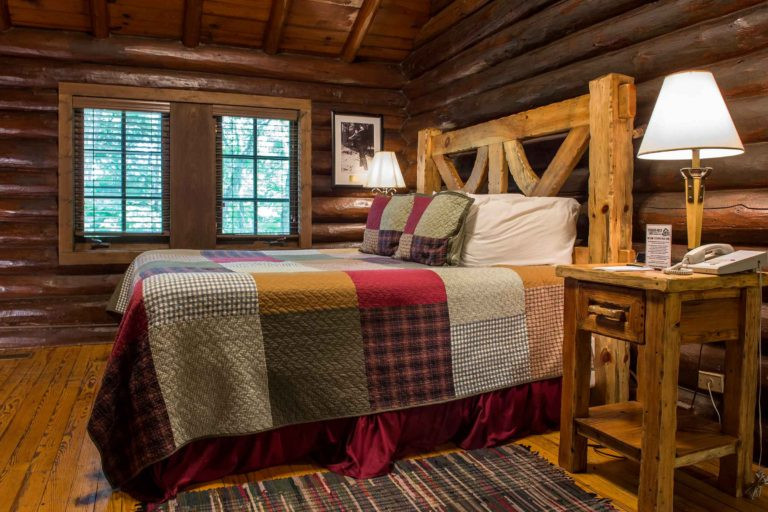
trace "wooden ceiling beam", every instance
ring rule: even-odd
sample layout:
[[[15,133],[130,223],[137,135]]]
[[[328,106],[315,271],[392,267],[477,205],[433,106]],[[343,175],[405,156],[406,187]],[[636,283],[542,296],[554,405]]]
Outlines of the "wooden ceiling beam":
[[[201,31],[203,7],[203,0],[185,0],[184,10],[183,14],[184,18],[183,26],[182,43],[187,47],[195,47],[199,45],[201,35]]]
[[[109,9],[108,9],[107,0],[90,0],[91,34],[97,38],[105,38],[109,37],[110,29]]]
[[[263,41],[263,51],[268,54],[273,55],[277,53],[279,49],[285,24],[289,13],[292,0],[273,0],[271,7],[269,20]]]
[[[360,47],[372,23],[376,13],[381,3],[381,0],[364,0],[355,20],[351,31],[346,41],[342,51],[341,58],[346,62],[353,62]]]
[[[7,0],[0,0],[0,31],[8,30],[11,26],[11,22],[8,4]]]

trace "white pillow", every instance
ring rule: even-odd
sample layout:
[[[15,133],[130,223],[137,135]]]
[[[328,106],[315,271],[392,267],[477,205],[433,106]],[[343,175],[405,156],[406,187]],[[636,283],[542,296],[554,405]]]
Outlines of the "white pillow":
[[[578,202],[571,198],[545,197],[526,197],[520,194],[496,194],[492,195],[473,195],[476,199],[469,212],[465,227],[465,238],[461,262],[463,266],[477,267],[503,264],[518,265],[572,264],[572,254],[576,236],[576,224],[580,207]]]

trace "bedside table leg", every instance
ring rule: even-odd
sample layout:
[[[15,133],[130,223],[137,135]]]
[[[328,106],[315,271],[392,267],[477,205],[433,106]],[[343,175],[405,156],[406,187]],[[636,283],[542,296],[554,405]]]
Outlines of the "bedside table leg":
[[[759,288],[743,288],[741,298],[741,315],[739,340],[726,342],[724,405],[722,431],[739,438],[740,442],[737,446],[735,454],[721,458],[718,484],[721,489],[737,497],[741,497],[744,489],[753,481],[752,460],[757,380],[757,360],[760,331],[760,318],[761,296]]]
[[[677,427],[676,416],[680,345],[679,325],[681,310],[680,296],[676,294],[665,294],[649,291],[646,300],[646,344],[641,349],[644,364],[643,417],[643,437],[641,447],[640,478],[638,494],[638,510],[673,510],[675,454],[675,434]]]
[[[589,416],[589,389],[591,354],[591,333],[577,329],[576,309],[578,302],[578,286],[574,279],[565,279],[564,337],[563,342],[563,369],[559,458],[559,465],[570,472],[581,472],[586,470],[587,462],[587,439],[576,433],[574,418]]]

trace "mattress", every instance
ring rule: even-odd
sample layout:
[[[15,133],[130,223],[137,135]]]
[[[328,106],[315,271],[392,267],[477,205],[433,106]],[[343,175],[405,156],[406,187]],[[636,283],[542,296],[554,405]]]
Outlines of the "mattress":
[[[286,426],[337,418],[354,417],[451,401],[561,375],[563,289],[552,267],[500,267],[478,268],[432,267],[346,250],[262,251],[168,251],[145,252],[130,265],[110,305],[124,316],[89,423],[89,431],[102,456],[102,466],[109,481],[116,487],[195,440],[253,434]]]

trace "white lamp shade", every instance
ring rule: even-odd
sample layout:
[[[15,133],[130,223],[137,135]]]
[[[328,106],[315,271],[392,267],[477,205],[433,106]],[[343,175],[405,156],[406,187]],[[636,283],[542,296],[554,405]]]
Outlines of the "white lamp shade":
[[[699,149],[701,159],[732,156],[744,153],[744,148],[712,73],[705,71],[688,71],[670,75],[665,78],[638,153],[638,158],[654,160],[691,160],[693,149]]]
[[[366,187],[371,188],[405,188],[405,183],[395,153],[390,151],[380,151],[375,153],[366,183]]]

